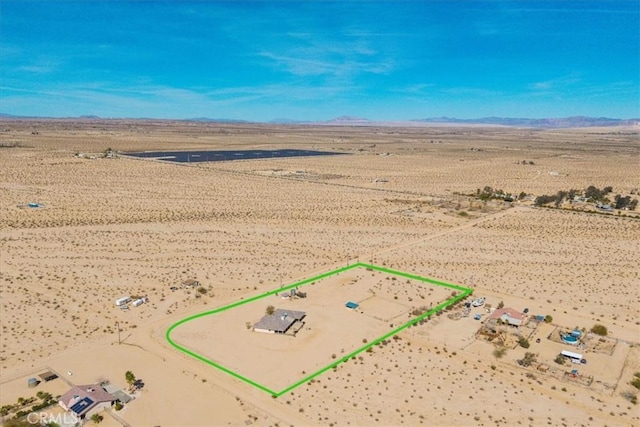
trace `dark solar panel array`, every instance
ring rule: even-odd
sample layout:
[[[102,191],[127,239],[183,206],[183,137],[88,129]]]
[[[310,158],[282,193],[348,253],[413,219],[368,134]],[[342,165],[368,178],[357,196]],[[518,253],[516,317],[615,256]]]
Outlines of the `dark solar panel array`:
[[[184,163],[207,162],[215,162],[237,160],[243,160],[273,158],[303,157],[327,156],[349,154],[337,152],[310,150],[290,149],[281,149],[277,150],[245,150],[223,151],[168,151],[146,152],[131,152],[122,154],[143,158],[151,158],[161,160]]]
[[[88,397],[85,397],[73,405],[71,406],[70,410],[77,414],[81,414],[84,411],[94,403],[93,400]]]

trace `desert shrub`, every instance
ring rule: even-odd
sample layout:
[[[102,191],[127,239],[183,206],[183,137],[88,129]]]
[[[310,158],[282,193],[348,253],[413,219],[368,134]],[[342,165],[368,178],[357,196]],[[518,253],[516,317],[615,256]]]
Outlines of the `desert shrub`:
[[[275,307],[273,305],[269,305],[266,309],[265,311],[267,315],[273,315],[273,314],[275,311]]]
[[[561,354],[558,354],[554,360],[554,362],[560,365],[564,365],[566,359],[564,358],[566,357]]]
[[[518,341],[518,344],[522,347],[526,349],[530,347],[530,344],[528,340],[524,337],[520,337]]]
[[[630,402],[635,405],[637,404],[638,398],[637,400],[637,396],[634,392],[628,391],[624,391],[626,392],[622,392],[621,395],[622,397]]]
[[[120,411],[123,407],[122,403],[119,401],[117,401],[114,406],[114,408],[116,411]]]
[[[550,315],[546,315],[544,319],[544,322],[547,323],[551,323],[553,321],[553,317]]]
[[[630,384],[636,388],[636,389],[640,389],[640,377],[636,376],[631,382]]]
[[[534,205],[537,206],[542,206],[552,202],[556,202],[557,200],[557,196],[555,195],[542,195],[537,197],[534,201]]]
[[[500,348],[496,348],[493,352],[494,357],[498,358],[499,359],[503,357],[506,353],[507,349],[504,347],[498,347]]]
[[[608,332],[606,326],[599,324],[597,324],[593,326],[590,331],[593,333],[597,335],[603,336],[607,336]]]
[[[534,353],[530,352],[526,352],[524,356],[521,360],[523,366],[529,366],[536,362],[537,360],[537,355]]]
[[[24,419],[10,419],[3,423],[3,426],[10,427],[31,427],[35,424],[30,423],[28,420]],[[26,415],[25,413],[23,416]]]
[[[204,287],[199,287],[197,290],[198,293],[203,295],[207,294],[208,290]]]

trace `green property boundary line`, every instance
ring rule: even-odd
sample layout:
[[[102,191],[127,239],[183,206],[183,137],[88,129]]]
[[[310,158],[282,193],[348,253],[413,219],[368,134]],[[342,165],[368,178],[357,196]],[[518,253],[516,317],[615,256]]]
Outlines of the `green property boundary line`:
[[[289,285],[209,311],[204,312],[187,317],[175,323],[168,328],[165,336],[167,341],[175,348],[194,358],[214,367],[271,395],[275,398],[287,393],[303,384],[387,339],[397,334],[403,330],[419,322],[426,317],[430,316],[463,299],[472,293],[473,289],[387,268],[360,262],[293,283]],[[273,390],[233,371],[175,342],[171,336],[172,331],[181,325],[199,318],[219,313],[275,294],[284,291],[311,283],[355,268],[364,268],[419,281],[449,288],[461,292],[461,293],[407,322],[328,365],[279,391]]]

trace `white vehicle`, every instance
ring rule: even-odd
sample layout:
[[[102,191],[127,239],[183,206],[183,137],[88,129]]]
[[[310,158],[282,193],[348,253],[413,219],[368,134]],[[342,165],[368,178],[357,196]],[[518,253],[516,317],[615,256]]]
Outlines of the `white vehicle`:
[[[471,305],[475,307],[479,307],[485,304],[485,298],[483,297],[476,299],[472,301]]]
[[[125,297],[120,298],[115,301],[115,305],[117,306],[121,306],[125,305],[131,301],[131,299],[129,296],[125,296]]]
[[[145,302],[144,299],[140,298],[141,299],[137,299],[131,303],[135,307],[137,307],[141,305]]]

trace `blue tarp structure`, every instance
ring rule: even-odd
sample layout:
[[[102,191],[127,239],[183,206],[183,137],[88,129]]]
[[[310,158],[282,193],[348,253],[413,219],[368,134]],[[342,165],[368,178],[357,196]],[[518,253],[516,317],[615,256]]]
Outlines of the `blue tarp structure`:
[[[349,301],[351,302],[347,302],[346,305],[347,308],[354,309],[358,308],[359,305],[357,303],[353,302]]]

